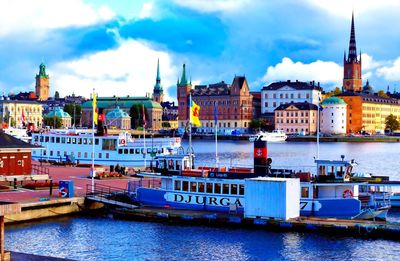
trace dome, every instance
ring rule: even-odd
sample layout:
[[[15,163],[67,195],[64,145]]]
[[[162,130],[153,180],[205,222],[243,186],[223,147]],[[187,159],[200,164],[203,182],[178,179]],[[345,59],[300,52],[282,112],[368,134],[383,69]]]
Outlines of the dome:
[[[324,99],[321,104],[323,105],[332,104],[346,104],[344,100],[340,98],[336,97],[329,97],[331,98]]]
[[[55,116],[61,118],[68,118],[68,117],[70,118],[71,116],[61,108],[59,107],[57,107],[46,115],[48,117],[53,117]]]
[[[123,118],[130,117],[126,112],[122,110],[118,107],[115,108],[115,109],[106,114],[106,118],[110,119],[111,118],[115,119],[116,118]]]

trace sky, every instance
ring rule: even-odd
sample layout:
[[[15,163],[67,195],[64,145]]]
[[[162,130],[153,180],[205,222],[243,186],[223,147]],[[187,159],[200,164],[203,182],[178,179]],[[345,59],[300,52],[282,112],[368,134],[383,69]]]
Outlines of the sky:
[[[176,100],[176,82],[182,71],[182,63],[186,64],[187,74],[194,84],[210,84],[222,81],[231,83],[235,75],[245,75],[252,91],[260,91],[262,87],[276,81],[296,80],[320,82],[326,91],[342,86],[343,70],[343,53],[348,50],[352,10],[354,10],[357,51],[362,53],[363,84],[368,80],[375,90],[400,91],[400,26],[400,1],[393,0],[219,0],[15,0],[0,0],[0,90],[4,94],[34,91],[35,76],[39,71],[39,65],[43,62],[50,77],[51,97],[57,91],[63,96],[74,94],[89,97],[94,88],[100,96],[142,96],[152,92],[156,78],[157,59],[160,60],[161,81],[167,100]]]

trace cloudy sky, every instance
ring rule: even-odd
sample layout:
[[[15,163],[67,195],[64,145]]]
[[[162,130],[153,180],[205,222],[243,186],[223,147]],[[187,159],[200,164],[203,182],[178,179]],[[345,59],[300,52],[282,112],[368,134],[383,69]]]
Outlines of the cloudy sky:
[[[354,8],[355,18],[357,47],[362,53],[364,84],[367,78],[375,90],[390,88],[400,90],[400,1],[396,0],[267,0],[59,0],[0,0],[0,90],[4,93],[34,90],[34,77],[38,72],[40,63],[44,61],[51,79],[51,95],[57,90],[62,96],[72,94],[88,96],[93,88],[102,96],[142,96],[151,91],[155,82],[157,61],[159,57],[162,83],[168,99],[176,99],[176,82],[181,73],[182,64],[187,63],[187,71],[193,83],[209,84],[224,81],[230,83],[235,75],[246,75],[252,91],[259,91],[263,86],[275,81],[284,80],[320,81],[327,91],[342,84],[343,52],[348,49],[351,15]]]

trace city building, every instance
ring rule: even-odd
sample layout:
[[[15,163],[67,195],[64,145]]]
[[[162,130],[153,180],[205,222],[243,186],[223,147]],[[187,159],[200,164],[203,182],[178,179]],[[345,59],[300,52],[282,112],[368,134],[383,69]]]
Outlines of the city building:
[[[157,66],[157,70],[156,83],[153,89],[153,101],[160,103],[162,103],[164,98],[163,89],[161,83],[160,71],[159,66],[159,61],[158,59]]]
[[[310,82],[291,81],[289,80],[285,82],[275,82],[263,87],[261,91],[261,113],[264,114],[269,113],[273,113],[276,108],[281,105],[291,103],[301,103],[306,102],[312,104],[317,104],[319,100],[320,95],[322,91],[322,88],[318,82],[316,85],[314,81]]]
[[[185,129],[189,120],[189,95],[192,94],[192,99],[200,108],[199,118],[201,122],[201,126],[197,128],[196,132],[205,133],[215,133],[215,114],[217,117],[218,131],[222,134],[229,135],[233,133],[248,133],[250,123],[253,118],[253,109],[252,98],[246,78],[243,76],[235,76],[231,85],[227,84],[223,81],[219,83],[207,85],[197,85],[193,90],[191,83],[187,80],[185,66],[184,64],[181,79],[177,84],[178,92],[178,123],[181,130]]]
[[[9,126],[20,128],[27,126],[29,123],[34,125],[36,127],[41,129],[43,120],[42,113],[43,109],[41,104],[35,101],[25,100],[27,101],[15,100],[6,100],[2,99],[4,100],[0,100],[0,120],[5,123]]]
[[[131,129],[131,118],[128,113],[127,113],[119,108],[119,106],[118,105],[115,109],[107,113],[105,117],[105,127],[106,125],[108,129],[118,129],[127,130]]]
[[[275,109],[275,128],[278,130],[283,130],[287,134],[294,134],[307,135],[316,133],[317,129],[317,113],[318,109],[317,105],[306,102],[299,103],[295,103],[291,102],[291,103],[282,104]]]
[[[41,101],[46,101],[49,97],[50,88],[49,79],[49,75],[46,74],[45,66],[42,62],[39,67],[39,74],[36,75],[35,95],[39,98],[37,99]]]
[[[347,105],[344,100],[336,97],[329,97],[331,98],[324,99],[321,104],[320,119],[320,132],[328,134],[346,134],[346,129]]]
[[[179,106],[175,105],[175,102],[171,102],[165,101],[167,102],[162,102],[159,104],[163,107],[162,122],[163,128],[177,129],[178,127],[178,107]]]
[[[72,125],[72,120],[71,116],[60,107],[54,107],[53,110],[46,114],[46,117],[56,117],[61,119],[63,129],[64,128],[70,128]]]
[[[160,104],[154,101],[149,97],[112,97],[97,97],[97,106],[99,110],[101,110],[104,115],[118,107],[129,115],[131,107],[134,105],[143,105],[147,112],[146,115],[146,129],[158,130],[162,128],[162,116],[163,110]],[[92,127],[92,100],[89,100],[81,104],[82,109],[81,124],[84,127]]]

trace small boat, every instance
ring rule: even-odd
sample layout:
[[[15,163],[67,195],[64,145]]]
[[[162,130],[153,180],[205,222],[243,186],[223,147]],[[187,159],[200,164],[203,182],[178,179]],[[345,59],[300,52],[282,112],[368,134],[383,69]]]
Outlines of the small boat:
[[[261,139],[262,141],[275,142],[285,141],[287,138],[287,136],[283,130],[275,130],[271,132],[263,132],[261,131],[255,135],[253,135],[249,137],[249,141],[253,142],[258,139]]]
[[[30,143],[32,138],[31,137],[29,132],[27,129],[19,128],[14,128],[11,127],[3,129],[4,133],[5,133],[21,140],[27,143]]]

